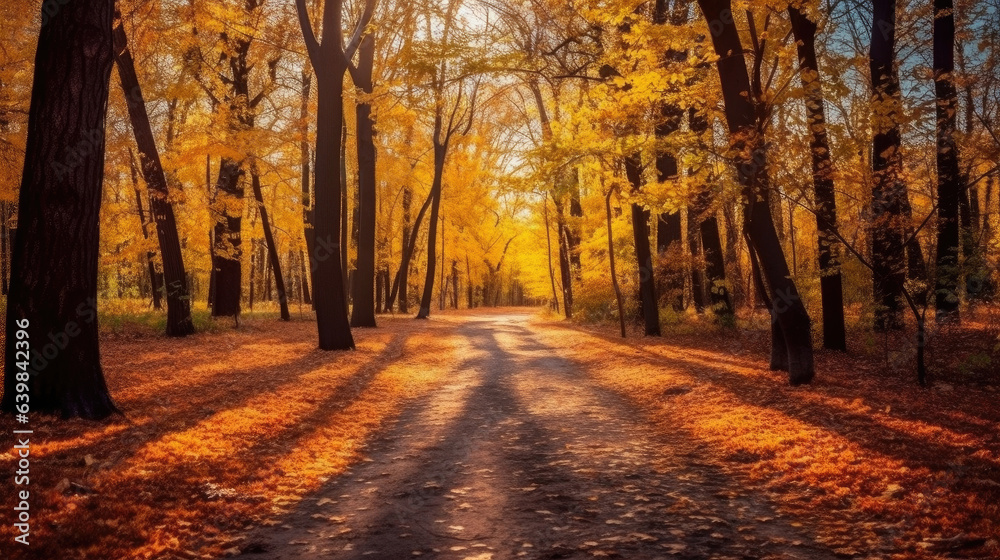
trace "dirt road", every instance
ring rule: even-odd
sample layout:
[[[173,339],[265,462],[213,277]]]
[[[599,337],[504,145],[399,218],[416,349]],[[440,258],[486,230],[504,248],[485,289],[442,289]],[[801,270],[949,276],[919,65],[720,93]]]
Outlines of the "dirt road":
[[[364,461],[327,484],[270,527],[258,527],[241,547],[242,557],[266,559],[321,558],[395,559],[420,557],[464,559],[551,558],[836,558],[834,554],[811,540],[805,528],[775,512],[771,504],[755,497],[701,456],[699,445],[680,434],[670,437],[654,432],[637,408],[598,385],[541,340],[528,313],[502,315],[436,317],[449,335],[465,339],[455,355],[440,355],[440,364],[450,369],[445,386],[415,401],[367,448]]]

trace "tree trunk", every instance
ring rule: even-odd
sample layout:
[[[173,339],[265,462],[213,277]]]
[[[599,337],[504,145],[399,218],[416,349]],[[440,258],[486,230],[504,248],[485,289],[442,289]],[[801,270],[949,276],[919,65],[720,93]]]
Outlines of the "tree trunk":
[[[389,302],[390,295],[391,289],[391,276],[390,271],[387,264],[383,271],[384,277],[384,301],[383,312],[387,313],[391,313],[391,306]]]
[[[622,294],[617,277],[615,258],[614,243],[612,225],[612,213],[610,199],[614,191],[610,189],[605,197],[606,221],[608,239],[609,261],[609,269],[616,298],[619,318],[620,330],[622,338],[626,338],[626,328],[624,307]]]
[[[251,237],[250,244],[251,249],[250,254],[249,287],[248,307],[252,313],[256,294],[256,278],[259,259],[258,260],[257,239]]]
[[[816,24],[795,7],[789,7],[789,14],[797,46],[801,78],[806,94],[806,108],[807,122],[811,131],[810,141],[818,238],[818,249],[823,319],[823,346],[828,349],[847,351],[842,280],[838,258],[837,220],[832,158],[826,130],[824,100],[818,72],[818,64],[815,45]]]
[[[357,272],[353,286],[353,303],[351,321],[351,327],[376,327],[374,294],[375,290],[375,271],[377,200],[376,175],[376,149],[374,139],[374,123],[370,101],[356,103],[359,197],[360,207],[358,213]],[[375,51],[375,36],[369,32],[362,41],[359,50],[359,61],[356,72],[352,72],[355,85],[366,94],[371,94],[373,90],[372,74]]]
[[[452,292],[451,305],[453,309],[458,309],[459,305],[458,303],[459,297],[459,278],[458,261],[453,259],[451,272],[452,280]]]
[[[383,292],[384,280],[383,276],[382,271],[378,271],[376,275],[375,282],[375,306],[376,312],[381,312],[383,308]]]
[[[128,111],[139,154],[140,168],[150,192],[150,214],[155,224],[162,262],[167,302],[166,335],[171,336],[185,336],[194,332],[190,308],[190,297],[173,208],[170,201],[167,182],[158,153],[142,93],[120,15],[116,13],[116,23],[113,31],[117,66],[121,85],[126,97]]]
[[[956,139],[956,133],[958,104],[954,76],[955,29],[952,0],[934,0],[933,55],[937,115],[938,225],[936,280],[936,321],[943,322],[959,319],[959,293],[958,288],[961,275],[958,258],[960,242],[959,203],[963,189]]]
[[[740,53],[744,53],[732,14],[730,0],[698,0],[706,20],[712,27],[712,38],[716,53],[721,57],[716,63],[720,77],[725,103],[725,110],[731,141],[736,149],[738,177],[743,191],[745,229],[760,261],[762,273],[766,279],[773,308],[772,317],[777,321],[787,353],[790,384],[797,385],[810,382],[814,375],[814,367],[810,319],[790,274],[771,216],[769,201],[770,197],[766,165],[765,145],[759,130],[758,116],[751,93],[751,88],[745,58]]]
[[[321,56],[324,63],[315,69],[318,87],[317,136],[316,151],[314,213],[315,249],[313,271],[313,298],[316,308],[320,350],[342,350],[355,348],[349,324],[341,254],[343,250],[339,228],[341,220],[342,188],[339,157],[341,153],[343,120],[343,77],[346,67],[332,52],[323,52]]]
[[[906,195],[902,179],[901,141],[899,123],[902,118],[898,78],[894,67],[896,7],[896,0],[875,0],[873,4],[873,24],[871,37],[870,60],[872,87],[874,98],[874,129],[872,163],[873,179],[871,225],[873,284],[876,305],[875,328],[880,331],[903,328],[901,300],[905,281],[903,231],[899,224],[902,214],[902,200]]]
[[[352,232],[351,238],[347,237],[350,231],[350,216],[348,200],[349,185],[347,169],[347,157],[348,129],[346,119],[343,113],[343,101],[340,102],[342,112],[341,121],[341,136],[339,166],[341,189],[340,240],[342,244],[342,250],[340,254],[343,279],[345,305],[349,307],[351,299],[350,283],[352,270],[349,264],[350,244],[352,240],[357,247],[357,232]],[[357,193],[355,191],[354,210],[358,209]],[[354,216],[354,225],[358,223],[357,216]]]
[[[303,124],[302,139],[300,143],[301,171],[301,185],[303,212],[303,222],[306,251],[310,258],[304,259],[302,265],[304,270],[308,259],[310,268],[315,257],[315,231],[313,227],[313,202],[311,182],[311,154],[309,140],[309,127],[308,122],[310,94],[312,79],[308,69],[302,68],[302,95],[300,109],[300,118]],[[310,304],[311,300],[308,293],[308,282],[303,282],[305,303]]]
[[[662,256],[667,252],[674,243],[680,244],[682,240],[682,224],[680,211],[672,211],[659,214],[657,228],[657,253]],[[680,129],[684,111],[681,107],[671,103],[660,103],[660,118],[653,129],[657,140],[664,141]],[[675,0],[673,10],[669,9],[667,0],[656,0],[653,13],[653,23],[659,25],[665,25],[669,23],[675,26],[683,25],[687,19],[686,1]],[[666,149],[661,149],[656,155],[656,166],[659,181],[676,180],[680,174],[676,154]],[[670,275],[666,283],[666,289],[671,296],[670,301],[674,311],[681,312],[684,308],[684,284],[682,275]],[[664,53],[663,64],[668,67],[684,60],[685,56],[684,51],[669,49]]]
[[[407,249],[410,243],[411,231],[411,218],[412,190],[408,185],[403,192],[403,206],[402,251],[401,263],[397,278],[397,283],[398,287],[394,286],[387,307],[392,307],[391,299],[395,296],[397,288],[398,289],[399,299],[399,309],[401,313],[408,313],[408,281],[409,255]]]
[[[441,278],[440,280],[441,286],[438,290],[438,296],[439,300],[438,309],[440,311],[444,311],[444,299],[448,294],[448,284],[445,280],[444,254],[444,244],[445,240],[444,233],[444,218],[441,218]]]
[[[471,272],[471,268],[469,258],[467,253],[466,255],[466,264],[468,281],[467,286],[467,303],[468,309],[472,309],[475,307],[474,294],[474,289]]]
[[[148,228],[148,224],[142,202],[143,196],[139,185],[138,174],[138,170],[135,164],[134,154],[130,151],[130,168],[132,181],[135,194],[137,209],[140,220],[141,230],[144,240],[149,240]],[[151,288],[151,293],[154,310],[162,310],[161,294],[162,283],[156,270],[155,263],[155,253],[147,250],[146,257]]]
[[[244,190],[241,181],[244,172],[238,162],[229,158],[222,158],[218,180],[216,186],[216,197],[213,210],[215,214],[213,266],[215,271],[215,286],[212,312],[212,316],[217,317],[231,316],[236,318],[240,313],[240,301],[242,292],[241,261],[242,250],[241,230]]]
[[[563,294],[563,307],[566,319],[571,319],[573,307],[573,293],[572,288],[573,284],[572,271],[572,266],[570,256],[570,235],[569,228],[566,222],[565,213],[562,202],[562,198],[553,194],[554,205],[556,210],[557,224],[557,230],[559,246],[559,254],[560,276]]]
[[[658,299],[656,295],[650,240],[649,222],[650,216],[649,210],[633,202],[631,206],[632,216],[634,243],[639,276],[640,302],[644,325],[645,336],[660,336],[660,329]],[[624,160],[626,174],[634,192],[640,191],[642,186],[641,154],[634,154]]]
[[[303,304],[311,305],[312,301],[310,294],[310,289],[308,280],[309,278],[309,272],[307,268],[307,259],[300,249],[299,255],[300,277]]]
[[[705,310],[707,297],[705,277],[703,267],[704,260],[702,250],[700,227],[696,212],[690,206],[687,213],[687,226],[689,251],[691,256],[691,273],[692,299],[697,313],[702,314]]]
[[[704,284],[712,304],[712,309],[722,325],[735,326],[735,320],[732,302],[730,298],[726,281],[725,265],[721,239],[715,212],[709,212],[713,203],[713,195],[710,186],[702,185],[693,205],[689,207],[689,218],[691,213],[699,226],[693,233],[696,240],[700,239],[699,247],[704,259],[705,267],[698,269],[704,271]],[[704,112],[691,108],[689,112],[689,128],[700,136],[709,130],[709,124]]]
[[[431,192],[432,200],[428,231],[428,240],[427,267],[423,293],[417,319],[427,319],[430,314],[430,308],[433,296],[433,288],[435,277],[437,242],[437,234],[444,167],[447,150],[447,144],[438,141],[440,130],[440,125],[435,127],[434,166],[434,175]],[[440,115],[437,120],[441,120]]]
[[[543,208],[546,232],[547,250],[547,257],[548,269],[552,291],[553,301],[550,307],[557,313],[560,311],[558,294],[556,286],[554,271],[552,263],[551,235],[547,205],[548,196],[543,199]],[[471,307],[471,277],[470,279],[470,309]]]
[[[257,203],[268,253],[270,268],[273,273],[280,308],[281,320],[290,321],[290,314],[288,308],[288,299],[276,244],[267,211],[264,203],[259,174],[255,170],[251,170],[251,177],[252,189]],[[270,283],[267,291],[270,293]]]
[[[64,3],[59,14],[40,29],[35,61],[22,182],[19,193],[18,228],[14,242],[7,307],[3,395],[0,410],[5,413],[47,413],[101,420],[118,411],[108,392],[100,362],[97,314],[97,290],[99,251],[99,226],[105,150],[105,126],[110,76],[114,59],[112,28],[115,3],[111,0]],[[16,399],[19,394],[29,395],[29,403]],[[24,340],[30,342],[30,350],[25,349]]]
[[[420,226],[425,215],[433,200],[433,190],[428,196],[418,213],[408,240],[404,240],[404,244],[401,264],[392,288],[387,306],[391,307],[398,293],[400,312],[406,313],[408,308],[408,298],[407,294],[409,266],[415,251]],[[409,216],[409,207],[406,197],[406,191],[404,191],[404,198],[405,218]],[[405,224],[409,220],[404,220]]]
[[[724,259],[717,217],[712,214],[701,220],[700,229],[703,256],[706,264],[706,284],[712,304],[713,311],[723,326],[735,326],[735,318],[732,303],[727,285]]]

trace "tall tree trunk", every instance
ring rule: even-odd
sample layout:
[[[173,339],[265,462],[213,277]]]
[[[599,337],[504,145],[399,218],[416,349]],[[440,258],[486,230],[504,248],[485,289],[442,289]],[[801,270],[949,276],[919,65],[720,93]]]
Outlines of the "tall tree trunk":
[[[691,257],[691,276],[692,298],[697,313],[702,314],[705,310],[707,298],[706,284],[703,266],[704,261],[701,242],[700,225],[696,212],[690,206],[687,213],[687,225],[689,250]]]
[[[704,284],[712,304],[712,309],[721,324],[729,326],[735,325],[734,312],[726,281],[725,265],[721,239],[716,214],[710,211],[714,197],[710,186],[702,185],[693,205],[689,206],[689,220],[693,213],[693,218],[699,225],[693,236],[700,241],[699,247],[705,262],[704,273]],[[689,112],[689,128],[700,136],[709,130],[709,122],[703,111],[692,108]]]
[[[273,273],[280,308],[281,320],[290,321],[290,314],[288,308],[288,299],[276,244],[267,211],[264,203],[259,174],[252,168],[251,173],[252,189],[256,200],[261,219],[263,231],[267,248],[270,267]]]
[[[823,319],[823,346],[828,349],[846,351],[846,337],[842,277],[838,260],[837,220],[832,158],[826,129],[824,99],[819,76],[815,42],[817,25],[796,7],[789,7],[789,14],[797,46],[801,78],[806,94],[806,108],[807,122],[811,131],[810,141],[818,238],[818,251]]]
[[[381,270],[377,272],[375,280],[375,304],[376,312],[381,312],[383,308],[383,291],[384,279]]]
[[[418,213],[408,240],[404,239],[404,243],[401,264],[394,281],[387,306],[391,307],[398,293],[400,312],[406,313],[408,308],[407,290],[409,266],[416,249],[416,244],[421,224],[424,217],[433,200],[433,190],[428,196]],[[405,197],[406,191],[404,191],[404,207],[408,208]],[[409,215],[407,209],[404,217]]]
[[[350,251],[349,246],[351,240],[357,246],[358,233],[350,229],[350,216],[348,200],[349,186],[347,166],[348,125],[342,111],[341,128],[341,138],[339,163],[341,190],[340,238],[344,248],[341,253],[341,265],[344,277],[343,281],[345,302],[349,305],[351,300],[351,292],[350,288],[352,275],[352,270],[349,264],[349,257]],[[355,190],[354,207],[355,212],[359,209],[357,194]],[[353,222],[356,226],[359,221],[355,215]],[[347,237],[351,231],[351,237]],[[343,111],[343,103],[341,105]]]
[[[558,197],[553,193],[553,197],[557,221],[557,230],[559,246],[559,254],[560,276],[563,294],[563,307],[566,319],[571,319],[573,307],[573,293],[572,288],[573,284],[572,271],[572,266],[570,256],[569,228],[566,222],[565,212],[563,207],[562,198]]]
[[[391,305],[389,301],[391,290],[391,283],[392,283],[390,271],[387,264],[383,271],[384,277],[384,300],[383,313],[391,313]]]
[[[141,170],[150,192],[150,214],[155,224],[162,262],[167,302],[166,335],[171,336],[185,336],[194,332],[190,308],[190,297],[173,208],[170,201],[167,182],[158,153],[142,93],[120,15],[116,13],[116,23],[113,32],[117,66],[121,85],[126,97],[128,111],[138,150]]]
[[[571,265],[571,275],[576,282],[581,282],[582,266],[580,247],[582,238],[580,231],[580,223],[584,215],[581,200],[579,181],[579,172],[578,168],[572,168],[570,172],[569,187],[570,220],[567,224],[566,232],[569,258]]]
[[[452,280],[452,292],[451,305],[453,309],[458,309],[459,305],[458,301],[459,299],[459,279],[458,260],[452,260],[452,268],[451,272]]]
[[[300,109],[300,117],[303,126],[302,137],[300,144],[301,170],[301,185],[303,213],[304,238],[310,267],[315,257],[315,231],[313,227],[313,200],[311,182],[312,175],[311,166],[311,153],[309,139],[309,127],[308,123],[310,94],[312,78],[308,68],[302,68],[302,93]],[[305,282],[305,303],[311,303],[308,293],[308,282]],[[303,268],[307,263],[303,261]]]
[[[466,253],[466,266],[468,282],[467,283],[467,303],[468,309],[472,309],[475,307],[474,294],[474,289],[472,277],[470,261],[469,258],[468,253]]]
[[[320,348],[324,350],[354,349],[354,343],[348,319],[341,254],[344,249],[339,225],[341,221],[342,188],[339,157],[341,150],[343,118],[343,65],[337,63],[332,53],[327,53],[326,60],[329,66],[321,65],[322,70],[315,68],[318,87],[317,97],[318,101],[314,209],[315,217],[314,228],[316,239],[316,262],[313,268],[313,298],[316,308]]]
[[[723,204],[722,212],[726,227],[725,263],[733,273],[729,276],[738,280],[733,282],[733,309],[740,305],[747,306],[752,306],[752,298],[749,294],[748,284],[741,281],[744,277],[739,257],[740,236],[737,232],[735,212],[732,204]]]
[[[136,198],[136,204],[138,213],[140,220],[141,230],[144,240],[149,240],[148,225],[142,201],[143,198],[141,189],[139,185],[138,170],[135,161],[134,153],[130,150],[130,169],[132,182]],[[152,251],[147,251],[146,258],[150,280],[152,301],[154,309],[161,310],[162,306],[161,298],[162,280],[156,270],[155,261],[155,253]]]
[[[209,229],[208,233],[210,265],[209,278],[209,287],[207,297],[207,306],[211,310],[214,306],[216,279],[216,273],[214,264],[215,260],[215,236],[214,234],[215,226],[214,219],[212,225]],[[211,154],[206,154],[206,165],[205,169],[206,175],[206,182],[205,182],[208,199],[210,216],[215,203],[216,195],[213,185],[212,177],[211,158]]]
[[[398,272],[397,280],[399,299],[399,309],[401,313],[408,313],[408,281],[409,255],[407,249],[410,242],[411,232],[411,218],[412,190],[408,185],[403,192],[403,207],[402,252],[401,266]],[[395,285],[391,293],[395,294],[397,288]],[[391,308],[392,304],[390,300],[386,305]],[[390,299],[395,296],[391,294]]]
[[[14,242],[7,307],[3,395],[0,410],[5,413],[47,413],[101,420],[118,411],[109,394],[100,362],[97,316],[97,289],[99,250],[99,225],[105,149],[105,124],[110,76],[114,59],[112,30],[114,10],[113,0],[64,3],[59,15],[41,27],[36,51],[23,174],[19,195],[17,231]],[[31,352],[24,349],[22,330],[27,334]],[[28,394],[30,402],[17,400],[18,394]]]
[[[444,310],[445,306],[445,299],[448,287],[445,278],[445,221],[443,217],[441,219],[441,262],[439,296],[439,310]]]
[[[656,295],[650,240],[649,222],[650,216],[649,210],[634,202],[631,206],[634,242],[639,276],[640,302],[644,325],[645,336],[660,336],[660,329],[658,299]],[[625,159],[625,166],[626,174],[634,192],[640,191],[642,187],[642,174],[641,155],[637,153]]]
[[[722,86],[726,115],[731,141],[736,149],[738,177],[743,191],[745,228],[760,261],[762,273],[766,279],[773,308],[772,316],[780,328],[780,335],[771,344],[784,343],[787,353],[787,361],[790,384],[797,385],[810,382],[814,375],[814,367],[810,319],[790,274],[771,216],[769,201],[770,197],[766,163],[765,145],[759,127],[758,116],[751,93],[751,87],[745,59],[740,53],[744,52],[732,14],[730,0],[698,0],[706,20],[712,27],[712,38],[716,54],[722,57],[716,62]]]
[[[610,188],[605,197],[606,221],[608,240],[609,262],[609,269],[616,298],[619,320],[621,337],[626,339],[626,328],[623,298],[617,275],[615,259],[614,242],[612,226],[612,213],[610,200],[614,190]]]
[[[376,178],[376,150],[374,138],[375,128],[370,101],[364,100],[356,104],[359,199],[358,223],[357,270],[353,286],[353,303],[351,321],[351,327],[376,327],[374,294],[375,290],[377,197]],[[375,36],[368,32],[360,44],[358,66],[352,74],[355,85],[367,95],[373,92],[372,75],[375,51]]]
[[[217,317],[231,316],[236,318],[240,313],[240,303],[242,291],[241,264],[242,249],[241,230],[244,190],[241,181],[244,173],[239,162],[229,158],[223,158],[221,162],[213,211],[215,215],[213,264],[215,279],[212,316]]]
[[[556,286],[555,277],[552,261],[551,234],[547,204],[548,197],[543,197],[543,209],[546,232],[547,250],[547,257],[548,269],[552,291],[553,298],[551,308],[557,313],[560,311],[558,294]],[[471,307],[471,278],[469,279],[470,285],[470,309]]]
[[[714,213],[702,218],[700,225],[700,231],[702,243],[701,247],[706,265],[706,285],[712,305],[713,311],[723,325],[728,326],[735,326],[735,317],[732,303],[727,285],[723,251],[717,218]]]
[[[903,328],[902,301],[905,280],[903,228],[899,225],[903,215],[903,199],[907,196],[901,179],[902,163],[900,151],[901,141],[899,125],[901,114],[899,85],[895,67],[895,38],[896,0],[875,0],[873,4],[873,22],[870,53],[872,88],[874,99],[873,117],[874,129],[872,162],[873,180],[871,219],[873,285],[876,305],[875,328],[880,331]]]
[[[307,260],[300,249],[299,255],[300,275],[302,298],[303,303],[310,305],[312,302],[308,280],[309,276],[309,272],[307,268]]]
[[[956,133],[958,104],[954,76],[955,29],[952,0],[934,0],[933,55],[937,115],[938,227],[936,281],[936,318],[938,322],[959,319],[959,293],[958,289],[961,273],[958,260],[960,243],[959,222],[959,203],[963,188],[958,156]]]
[[[423,293],[417,319],[425,319],[429,317],[432,298],[436,264],[437,236],[444,166],[447,150],[447,144],[438,140],[441,128],[441,119],[440,114],[437,118],[438,124],[435,128],[434,159],[434,175],[431,192],[432,200],[428,231],[428,240],[427,267]]]
[[[658,218],[656,249],[659,255],[664,255],[675,242],[679,247],[682,241],[682,223],[680,210],[661,213]],[[658,140],[664,141],[680,129],[684,112],[682,108],[673,103],[660,103],[660,117],[654,128],[654,133]],[[683,25],[687,19],[687,3],[682,0],[675,0],[673,10],[669,8],[667,0],[656,0],[654,5],[653,22],[658,25],[670,24],[676,26]],[[676,180],[679,176],[679,169],[676,154],[669,149],[661,149],[656,156],[656,166],[659,181]],[[667,292],[672,294],[670,301],[674,311],[681,312],[684,308],[684,283],[682,275],[670,275],[666,283]],[[684,60],[685,56],[684,51],[669,49],[664,54],[663,63],[668,67]]]

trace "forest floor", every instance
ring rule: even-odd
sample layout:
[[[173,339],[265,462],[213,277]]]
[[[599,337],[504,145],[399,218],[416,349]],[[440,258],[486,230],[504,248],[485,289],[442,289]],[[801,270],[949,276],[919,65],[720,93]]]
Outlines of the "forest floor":
[[[562,558],[999,558],[1000,549],[1000,402],[995,386],[943,384],[921,390],[909,377],[880,375],[878,360],[819,351],[815,383],[791,389],[780,374],[769,372],[760,337],[718,332],[623,340],[600,328],[588,329],[540,316],[533,310],[476,310],[436,314],[430,321],[380,316],[380,328],[356,330],[357,352],[324,353],[315,349],[313,322],[264,320],[180,340],[145,335],[104,337],[102,351],[108,384],[125,417],[102,423],[32,418],[32,546],[13,545],[13,527],[0,523],[0,550],[4,558],[160,559],[238,557],[252,559],[371,558],[537,559]],[[0,509],[11,512],[13,495],[0,491]],[[14,456],[4,454],[0,462],[13,473]],[[0,429],[8,434],[12,423],[4,417]]]

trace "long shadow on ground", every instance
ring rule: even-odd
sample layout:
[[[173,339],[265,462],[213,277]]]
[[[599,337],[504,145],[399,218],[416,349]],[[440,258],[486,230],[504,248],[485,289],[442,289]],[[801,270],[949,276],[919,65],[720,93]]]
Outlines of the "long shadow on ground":
[[[514,320],[472,318],[462,329],[476,353],[456,359],[450,375],[451,383],[408,407],[396,425],[370,447],[368,460],[331,482],[278,521],[278,527],[257,529],[241,546],[244,557],[258,559],[327,558],[399,559],[423,556],[464,559],[628,557],[632,558],[835,558],[833,553],[812,541],[806,531],[783,519],[766,500],[747,491],[716,466],[699,461],[698,444],[679,435],[668,438],[655,434],[626,401],[600,388]]]

